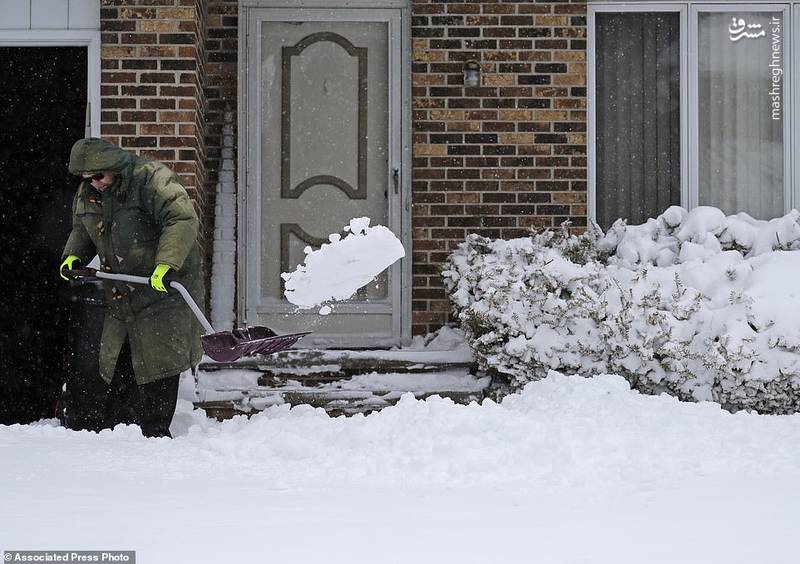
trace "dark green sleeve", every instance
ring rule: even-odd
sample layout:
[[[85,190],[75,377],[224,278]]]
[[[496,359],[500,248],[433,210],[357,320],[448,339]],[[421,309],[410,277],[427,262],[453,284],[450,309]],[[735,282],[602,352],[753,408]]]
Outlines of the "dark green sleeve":
[[[156,254],[156,264],[165,264],[176,270],[180,269],[196,242],[199,226],[199,221],[194,206],[185,189],[173,173],[167,174],[160,170],[151,179],[153,215],[162,227],[162,231],[159,241]]]
[[[81,195],[81,189],[75,195],[72,207],[72,229],[65,246],[62,256],[62,261],[68,256],[73,255],[78,256],[84,266],[88,264],[95,255],[96,251],[95,247],[76,211],[79,199]]]

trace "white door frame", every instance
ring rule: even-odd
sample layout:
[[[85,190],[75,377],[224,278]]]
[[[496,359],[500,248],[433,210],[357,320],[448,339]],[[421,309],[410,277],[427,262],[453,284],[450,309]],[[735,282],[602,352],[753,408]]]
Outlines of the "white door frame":
[[[399,170],[398,197],[389,199],[388,220],[397,229],[407,255],[393,266],[392,305],[392,338],[355,340],[350,346],[386,347],[409,342],[411,332],[411,185],[410,54],[411,50],[410,9],[407,0],[346,0],[336,9],[330,0],[242,0],[239,9],[238,167],[239,173],[237,228],[237,288],[238,294],[237,313],[240,326],[254,325],[256,312],[250,310],[248,297],[256,292],[253,272],[260,272],[260,255],[248,264],[248,248],[257,248],[260,234],[255,233],[254,228],[261,213],[259,201],[247,201],[248,186],[261,186],[260,143],[260,123],[250,123],[251,104],[259,104],[260,66],[260,42],[257,34],[262,22],[291,19],[309,21],[340,21],[345,14],[348,21],[386,21],[389,27],[389,125],[390,137],[387,187],[393,189],[392,169]],[[395,40],[399,42],[400,51],[390,48]]]
[[[100,85],[101,81],[100,72],[100,31],[94,30],[72,30],[26,29],[18,30],[0,29],[0,47],[48,47],[71,46],[87,46],[87,90],[90,107],[89,115],[90,119],[90,129],[92,137],[100,137],[100,118],[101,102]]]

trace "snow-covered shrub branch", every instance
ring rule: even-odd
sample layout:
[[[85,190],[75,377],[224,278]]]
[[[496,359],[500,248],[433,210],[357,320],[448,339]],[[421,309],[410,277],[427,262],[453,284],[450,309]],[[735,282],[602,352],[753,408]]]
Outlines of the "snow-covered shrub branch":
[[[451,256],[442,273],[451,302],[482,369],[505,378],[513,390],[545,376],[550,369],[568,373],[614,372],[625,377],[636,390],[653,394],[666,392],[685,400],[713,400],[732,410],[753,409],[770,414],[800,411],[800,290],[796,290],[800,265],[800,227],[797,210],[771,221],[757,221],[743,213],[727,217],[717,208],[699,207],[690,212],[673,206],[658,217],[636,227],[617,221],[605,235],[593,228],[581,235],[571,235],[564,229],[507,241],[470,235]]]

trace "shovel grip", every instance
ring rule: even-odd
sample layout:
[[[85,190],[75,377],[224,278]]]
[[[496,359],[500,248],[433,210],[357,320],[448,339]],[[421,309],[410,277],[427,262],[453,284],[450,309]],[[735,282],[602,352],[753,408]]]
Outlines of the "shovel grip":
[[[65,274],[80,277],[91,277],[146,285],[150,286],[150,279],[147,277],[103,272],[90,268],[82,269],[64,270]],[[206,334],[210,334],[216,332],[188,291],[183,285],[176,281],[170,281],[169,286],[179,292],[185,301],[205,330]]]
[[[96,274],[98,270],[91,268],[85,268],[79,269],[64,269],[63,274],[68,277],[73,279],[84,278],[97,278]]]

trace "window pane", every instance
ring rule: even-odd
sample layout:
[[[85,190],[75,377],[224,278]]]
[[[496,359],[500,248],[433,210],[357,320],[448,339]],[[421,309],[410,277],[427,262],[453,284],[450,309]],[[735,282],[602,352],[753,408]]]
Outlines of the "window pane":
[[[642,223],[649,217],[654,217],[671,205],[680,203],[680,45],[678,13],[597,13],[596,25],[596,107],[597,117],[596,148],[596,220],[605,229],[618,218],[625,218],[630,223]]]
[[[719,207],[727,214],[742,212],[763,219],[784,215],[783,83],[784,27],[782,14],[778,12],[719,12],[698,14],[699,170],[699,204]]]

